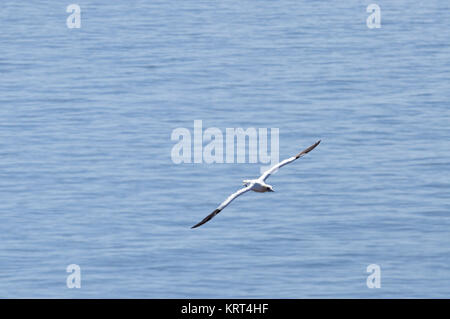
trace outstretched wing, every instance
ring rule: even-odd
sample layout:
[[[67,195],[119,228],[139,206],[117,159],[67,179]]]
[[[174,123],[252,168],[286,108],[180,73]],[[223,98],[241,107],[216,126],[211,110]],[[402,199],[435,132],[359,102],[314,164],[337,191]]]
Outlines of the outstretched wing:
[[[265,181],[269,176],[280,168],[292,162],[308,153],[316,147],[321,141],[319,140],[314,144],[299,153],[295,156],[289,158],[279,163],[272,167],[261,175],[259,179],[260,180]]]
[[[227,206],[236,198],[250,190],[252,188],[253,184],[249,184],[249,185],[239,190],[231,195],[215,209],[212,213],[205,217],[202,221],[195,225],[190,228],[195,228],[200,226],[202,225],[210,220],[220,212]]]

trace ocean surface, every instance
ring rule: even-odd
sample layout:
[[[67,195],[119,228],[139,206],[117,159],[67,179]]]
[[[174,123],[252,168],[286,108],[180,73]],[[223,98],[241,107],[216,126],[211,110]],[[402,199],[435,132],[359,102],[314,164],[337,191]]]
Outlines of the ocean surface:
[[[81,28],[67,28],[67,1],[5,1],[0,6],[0,298],[450,298],[450,3],[446,1],[377,1],[229,1],[98,1],[76,0],[81,9]],[[193,131],[194,120],[201,120],[204,128],[260,128],[279,128],[279,158],[283,161],[321,138],[322,142],[312,153],[281,169],[267,180],[275,193],[246,193],[203,227],[189,229],[216,208],[230,194],[241,187],[241,180],[259,176],[261,163],[174,163],[171,153],[176,142],[170,138],[176,127]],[[375,2],[381,9],[381,28],[368,29],[366,7]],[[81,288],[67,288],[67,265],[78,264],[81,270]],[[381,288],[367,287],[367,265],[380,266]]]

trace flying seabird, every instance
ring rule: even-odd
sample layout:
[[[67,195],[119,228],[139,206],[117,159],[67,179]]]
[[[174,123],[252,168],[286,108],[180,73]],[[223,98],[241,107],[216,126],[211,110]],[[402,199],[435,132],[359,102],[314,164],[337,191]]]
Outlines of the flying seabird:
[[[248,180],[243,180],[244,187],[239,190],[231,195],[215,209],[212,213],[205,217],[202,221],[191,227],[192,228],[198,227],[202,225],[210,220],[219,213],[226,207],[236,198],[245,193],[251,190],[257,192],[274,192],[273,187],[265,183],[266,179],[280,168],[292,162],[308,153],[316,147],[321,141],[319,140],[314,144],[302,151],[296,155],[285,160],[275,165],[263,173],[258,179]]]

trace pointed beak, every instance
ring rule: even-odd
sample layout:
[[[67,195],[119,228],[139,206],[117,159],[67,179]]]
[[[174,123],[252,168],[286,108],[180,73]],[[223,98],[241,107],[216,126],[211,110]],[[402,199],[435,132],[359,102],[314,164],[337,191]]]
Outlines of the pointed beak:
[[[271,192],[276,192],[272,189],[268,190]]]

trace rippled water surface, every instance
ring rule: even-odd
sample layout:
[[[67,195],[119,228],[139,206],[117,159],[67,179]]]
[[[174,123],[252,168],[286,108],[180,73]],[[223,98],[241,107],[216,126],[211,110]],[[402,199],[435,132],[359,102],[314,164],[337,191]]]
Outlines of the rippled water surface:
[[[81,29],[67,29],[67,1],[8,1],[2,1],[0,13],[0,297],[125,298],[155,298],[212,297],[336,298],[450,297],[450,105],[450,10],[448,1],[376,1],[381,9],[381,29],[369,29],[366,24],[368,1],[137,1],[77,1],[81,8]],[[190,227],[208,214],[227,196],[241,186],[241,179],[258,176],[260,164],[175,164],[171,157],[173,130],[182,126],[193,132],[194,120],[202,120],[203,128],[278,128],[280,160],[291,156],[321,138],[322,142],[313,152],[269,178],[276,193],[250,193],[238,199],[208,224],[191,231]],[[82,288],[73,290],[66,287],[67,265],[81,266]],[[368,289],[366,267],[372,263],[381,266],[381,289]]]

